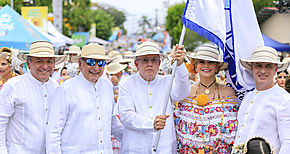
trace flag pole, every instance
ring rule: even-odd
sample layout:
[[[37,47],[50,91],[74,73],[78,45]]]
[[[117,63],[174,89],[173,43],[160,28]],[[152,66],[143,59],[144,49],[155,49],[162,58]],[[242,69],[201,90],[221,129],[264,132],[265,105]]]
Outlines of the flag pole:
[[[164,107],[163,105],[162,115],[165,115],[166,113],[168,102],[170,95],[170,94],[172,87],[173,79],[174,79],[177,66],[177,61],[174,61],[172,74],[170,78],[169,88],[167,89],[164,101]],[[157,134],[153,147],[153,151],[156,152],[157,150],[158,145],[161,133],[161,130],[157,132]],[[179,45],[182,45],[183,43],[184,38],[186,29],[184,25],[183,26],[183,27],[180,38],[179,43]]]

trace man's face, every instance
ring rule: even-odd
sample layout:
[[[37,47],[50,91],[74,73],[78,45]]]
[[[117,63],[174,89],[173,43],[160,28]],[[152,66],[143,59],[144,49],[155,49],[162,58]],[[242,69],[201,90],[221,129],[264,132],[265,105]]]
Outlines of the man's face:
[[[142,78],[147,81],[152,81],[155,77],[158,72],[160,64],[160,56],[158,55],[146,55],[142,56],[138,56],[135,61],[135,64]]]
[[[45,82],[48,81],[49,78],[52,73],[53,73],[55,64],[55,59],[52,57],[48,57],[42,58],[44,57],[31,57],[30,63],[29,60],[27,64],[30,70],[33,77],[41,82]]]
[[[84,76],[87,80],[93,83],[96,83],[98,80],[102,75],[104,71],[104,67],[102,67],[98,66],[98,61],[100,60],[94,59],[97,61],[95,65],[94,66],[90,66],[86,61],[89,59],[86,58],[81,58],[79,61],[80,70]]]
[[[259,62],[254,62],[252,65],[252,70],[253,76],[256,82],[257,87],[258,86],[267,88],[273,84],[274,77],[278,68],[278,66],[277,65],[273,63]]]

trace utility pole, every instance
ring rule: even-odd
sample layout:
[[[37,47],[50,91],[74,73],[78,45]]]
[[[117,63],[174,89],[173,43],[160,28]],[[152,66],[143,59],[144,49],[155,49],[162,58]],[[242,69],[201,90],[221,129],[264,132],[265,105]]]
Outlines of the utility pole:
[[[54,24],[58,31],[62,33],[62,11],[63,13],[62,8],[63,8],[62,5],[62,0],[53,0],[53,20]]]
[[[159,26],[158,25],[158,9],[155,9],[155,27]]]

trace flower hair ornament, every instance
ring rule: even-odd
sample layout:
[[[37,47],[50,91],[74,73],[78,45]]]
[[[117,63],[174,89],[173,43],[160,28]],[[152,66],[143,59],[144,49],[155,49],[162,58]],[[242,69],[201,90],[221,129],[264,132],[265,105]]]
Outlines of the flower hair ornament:
[[[234,147],[233,150],[233,154],[243,154],[260,153],[267,153],[274,154],[278,153],[276,151],[270,143],[263,137],[252,137],[245,142],[239,145]]]
[[[10,49],[6,47],[2,47],[0,50],[0,57],[5,58],[3,59],[7,59],[7,61],[8,61],[10,65],[13,70],[19,70],[17,71],[21,70],[20,64],[21,66],[22,62],[23,61],[21,61],[17,58],[18,52],[19,51],[13,50],[13,51]]]

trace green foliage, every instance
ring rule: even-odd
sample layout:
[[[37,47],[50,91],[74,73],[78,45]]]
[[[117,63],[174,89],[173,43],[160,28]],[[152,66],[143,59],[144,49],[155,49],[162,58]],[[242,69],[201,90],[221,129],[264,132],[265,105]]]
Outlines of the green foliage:
[[[63,33],[66,35],[68,35],[73,32],[84,32],[89,31],[90,28],[93,21],[92,16],[92,11],[90,8],[90,0],[72,0],[72,4],[66,3],[64,3],[63,8],[63,19],[64,17],[63,24]]]
[[[105,12],[109,14],[110,14],[111,17],[113,17],[114,25],[114,27],[123,27],[123,23],[126,21],[126,17],[124,13],[123,12],[116,9],[112,7],[108,7],[110,8],[105,9]]]
[[[172,38],[173,36],[172,43],[173,45],[179,43],[179,41],[183,25],[182,20],[182,16],[184,11],[185,5],[185,3],[180,3],[182,4],[177,4],[172,6],[168,8],[166,19],[166,23],[165,25],[166,29],[169,33]],[[209,41],[200,36],[196,33],[188,29],[187,28],[185,35],[183,44],[187,50],[191,50],[191,51],[198,46],[203,43],[207,42]]]
[[[273,4],[273,0],[252,0],[256,14],[263,8],[266,7],[275,7],[274,2]]]
[[[149,17],[143,15],[139,21],[138,22],[139,26],[142,27],[143,33],[146,33],[146,27],[147,25],[149,29],[151,26],[150,21],[152,20],[147,18]]]
[[[35,4],[29,4],[25,6],[48,6],[48,12],[52,12],[52,0],[34,0]],[[14,10],[18,12],[20,15],[21,13],[21,7],[24,6],[23,0],[13,0]],[[4,6],[8,4],[11,6],[10,4],[10,0],[0,0],[0,6]]]
[[[96,36],[103,39],[108,40],[108,39],[112,33],[112,29],[114,25],[114,18],[109,14],[104,11],[105,10],[97,9],[93,14],[93,19],[95,24],[96,22]]]

